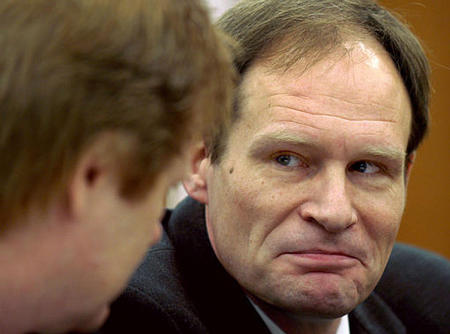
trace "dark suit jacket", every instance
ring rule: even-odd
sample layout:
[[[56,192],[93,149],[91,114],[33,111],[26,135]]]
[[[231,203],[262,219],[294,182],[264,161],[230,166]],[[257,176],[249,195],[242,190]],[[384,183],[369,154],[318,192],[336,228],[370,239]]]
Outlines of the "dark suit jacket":
[[[172,212],[167,213],[163,222],[165,232],[161,241],[149,251],[144,261],[135,274],[122,296],[113,304],[111,314],[101,333],[243,333],[248,334],[269,332],[264,323],[250,303],[238,284],[224,269],[215,257],[207,236],[206,231],[203,206],[191,199],[186,199]],[[450,333],[450,262],[439,256],[409,246],[396,244],[383,277],[373,293],[349,315],[351,333]]]

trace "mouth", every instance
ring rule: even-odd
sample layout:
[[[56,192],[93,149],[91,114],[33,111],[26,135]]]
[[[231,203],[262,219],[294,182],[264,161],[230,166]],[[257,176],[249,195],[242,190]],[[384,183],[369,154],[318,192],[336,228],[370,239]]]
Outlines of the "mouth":
[[[349,268],[362,263],[360,259],[350,254],[338,251],[330,251],[315,249],[311,250],[306,250],[282,253],[281,256],[292,262],[296,265],[310,270],[331,271]]]

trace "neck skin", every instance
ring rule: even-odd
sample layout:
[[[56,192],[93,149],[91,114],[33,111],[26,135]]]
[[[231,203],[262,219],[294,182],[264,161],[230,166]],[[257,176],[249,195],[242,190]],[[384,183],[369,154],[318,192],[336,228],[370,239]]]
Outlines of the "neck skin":
[[[334,319],[329,319],[309,317],[301,317],[295,314],[284,311],[274,307],[250,295],[249,296],[252,301],[281,329],[287,334],[336,334],[338,328],[340,323],[340,318]]]

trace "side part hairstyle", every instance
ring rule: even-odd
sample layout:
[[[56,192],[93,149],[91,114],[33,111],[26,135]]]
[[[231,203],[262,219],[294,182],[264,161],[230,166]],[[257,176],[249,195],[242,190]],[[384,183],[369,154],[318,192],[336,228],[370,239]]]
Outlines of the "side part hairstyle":
[[[207,10],[196,0],[32,0],[2,0],[0,7],[0,233],[32,204],[47,205],[52,198],[63,193],[81,153],[102,133],[121,133],[132,141],[124,152],[117,143],[112,143],[111,155],[124,155],[117,167],[121,182],[123,196],[139,196],[150,187],[154,179],[183,147],[183,143],[200,134],[209,137],[214,136],[214,125],[227,122],[231,109],[234,76],[231,57],[221,35],[212,25]]]
[[[415,151],[427,132],[428,124],[428,111],[430,86],[429,79],[429,65],[421,44],[408,27],[387,10],[371,0],[243,0],[224,14],[216,24],[237,41],[240,47],[234,58],[235,67],[241,75],[245,75],[245,71],[257,59],[269,60],[274,68],[287,69],[301,61],[306,70],[317,62],[335,51],[350,39],[370,36],[376,39],[390,55],[402,78],[410,97],[412,108],[412,126],[406,153],[410,154]],[[216,137],[209,145],[209,153],[213,162],[218,162],[225,149],[226,135]],[[239,104],[241,97],[236,94],[233,121],[239,118]]]

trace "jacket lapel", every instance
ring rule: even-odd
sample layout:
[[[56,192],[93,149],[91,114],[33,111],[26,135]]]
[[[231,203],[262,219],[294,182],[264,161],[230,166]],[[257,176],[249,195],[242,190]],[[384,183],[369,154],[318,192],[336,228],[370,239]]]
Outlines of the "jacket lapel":
[[[406,334],[406,328],[400,320],[386,303],[373,291],[372,294],[349,315],[350,323],[350,328],[351,334]]]

